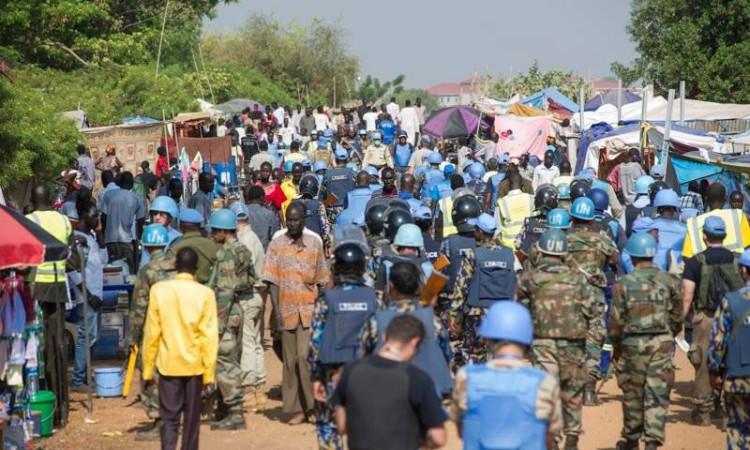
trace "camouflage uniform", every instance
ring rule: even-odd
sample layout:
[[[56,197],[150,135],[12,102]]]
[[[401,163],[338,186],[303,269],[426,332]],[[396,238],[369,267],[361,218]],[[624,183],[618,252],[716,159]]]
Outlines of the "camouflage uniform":
[[[674,369],[672,354],[674,349],[673,338],[682,328],[681,284],[674,275],[660,272],[652,263],[640,265],[614,285],[610,327],[610,332],[616,352],[619,356],[617,377],[619,385],[623,392],[623,421],[622,438],[631,442],[643,439],[660,447],[665,441],[665,424],[669,401],[669,392],[674,380]]]
[[[728,416],[727,427],[727,449],[750,450],[750,378],[746,377],[738,378],[725,378],[722,386],[726,410]],[[716,313],[712,325],[712,329],[707,354],[709,372],[715,376],[722,375],[726,369],[725,364],[726,354],[733,328],[733,322],[730,312],[728,301],[724,297]],[[745,287],[738,291],[750,302],[750,287]]]
[[[450,295],[450,307],[447,314],[450,339],[453,345],[454,357],[452,367],[454,371],[470,362],[474,363],[487,362],[487,350],[482,339],[479,335],[479,326],[486,313],[486,308],[469,306],[467,302],[469,294],[469,286],[474,275],[476,266],[474,249],[466,249],[461,256],[461,262],[453,291]],[[494,249],[500,245],[491,240],[486,240],[477,245],[487,249]]]
[[[140,345],[142,341],[149,300],[150,288],[156,283],[172,277],[175,271],[174,259],[162,250],[157,250],[151,253],[151,259],[147,264],[140,268],[137,274],[134,287],[132,305],[129,312],[130,336],[130,343]],[[159,419],[159,401],[157,387],[158,383],[154,382],[150,391],[141,394],[141,402],[149,418],[154,419]],[[141,367],[140,352],[138,358],[138,367]]]
[[[232,236],[218,250],[210,284],[216,289],[217,315],[219,326],[219,346],[217,360],[216,377],[218,390],[221,395],[221,407],[231,414],[242,415],[243,399],[244,394],[242,386],[243,373],[240,366],[242,311],[239,302],[252,300],[252,289],[256,279],[252,256],[249,249]]]
[[[598,330],[593,324],[601,320],[601,311],[597,304],[596,294],[582,275],[560,261],[542,257],[537,268],[530,272],[524,272],[519,278],[517,286],[517,299],[530,309],[534,324],[534,340],[532,348],[533,359],[536,364],[559,380],[561,397],[563,407],[564,435],[576,437],[582,432],[581,417],[584,385],[586,376],[585,363],[585,341],[591,328]]]
[[[609,257],[617,252],[616,246],[604,231],[595,226],[579,225],[575,228],[571,228],[568,234],[568,264],[574,269],[584,274],[590,284],[596,287],[593,290],[596,296],[597,320],[593,322],[586,340],[586,366],[588,377],[587,381],[590,385],[602,378],[599,368],[599,364],[602,347],[606,334],[605,315],[606,311],[605,292],[607,281],[603,269]]]
[[[212,239],[207,238],[197,231],[189,231],[184,233],[181,237],[172,242],[169,247],[168,254],[174,258],[179,250],[186,247],[193,248],[198,255],[198,262],[195,277],[197,281],[203,284],[207,284],[212,268],[216,261],[216,255],[219,247]]]

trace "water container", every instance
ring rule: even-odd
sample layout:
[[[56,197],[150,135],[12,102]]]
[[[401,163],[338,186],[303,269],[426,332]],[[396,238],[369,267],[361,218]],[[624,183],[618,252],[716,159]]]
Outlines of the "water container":
[[[55,407],[56,396],[53,392],[42,390],[30,398],[31,410],[39,412],[41,418],[40,433],[41,437],[47,437],[52,435],[53,423],[53,419]]]
[[[94,368],[94,374],[97,396],[102,397],[118,397],[122,396],[123,384],[123,369],[120,367],[108,367],[104,368]]]

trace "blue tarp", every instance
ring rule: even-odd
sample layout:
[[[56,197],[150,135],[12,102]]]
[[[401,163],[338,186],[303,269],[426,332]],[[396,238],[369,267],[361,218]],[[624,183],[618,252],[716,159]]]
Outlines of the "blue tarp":
[[[144,116],[138,116],[134,117],[127,117],[122,119],[122,122],[128,124],[133,124],[142,123],[146,124],[151,123],[157,123],[160,121],[158,120],[150,117]]]
[[[523,99],[521,103],[535,107],[546,111],[548,107],[547,99],[551,99],[556,103],[566,109],[574,113],[579,111],[578,105],[573,101],[561,93],[555,88],[547,88]]]
[[[604,94],[600,94],[594,97],[584,105],[584,111],[593,111],[605,104],[609,104],[617,106],[617,90],[610,90]],[[633,93],[626,91],[624,91],[622,95],[622,101],[621,105],[623,105],[641,100],[641,97]]]
[[[682,191],[686,192],[685,186],[691,181],[712,177],[722,172],[723,169],[715,165],[695,161],[681,158],[671,153],[670,157],[670,161],[675,171],[678,183],[679,183]]]

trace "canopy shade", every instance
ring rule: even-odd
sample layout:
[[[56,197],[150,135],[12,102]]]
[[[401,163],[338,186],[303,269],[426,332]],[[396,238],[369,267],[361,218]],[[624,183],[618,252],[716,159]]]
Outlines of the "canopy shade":
[[[13,267],[38,265],[47,261],[57,261],[66,259],[69,251],[68,246],[57,239],[35,223],[9,207],[0,204],[0,229],[4,230],[0,235],[0,270]]]
[[[480,122],[480,111],[466,106],[455,106],[441,109],[435,112],[428,117],[423,128],[423,132],[432,136],[439,138],[454,138],[467,137],[476,132]]]

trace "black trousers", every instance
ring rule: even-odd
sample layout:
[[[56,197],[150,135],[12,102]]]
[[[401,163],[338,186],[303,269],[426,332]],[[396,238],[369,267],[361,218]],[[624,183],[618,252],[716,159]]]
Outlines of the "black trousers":
[[[111,263],[117,260],[124,259],[128,265],[131,273],[135,273],[135,256],[133,243],[108,243],[106,246],[108,254],[108,262]]]
[[[67,298],[65,283],[36,283],[34,287],[34,296],[38,299],[44,315],[43,331],[44,369],[44,381],[43,386],[54,393],[56,397],[56,402],[54,414],[54,425],[59,426],[65,426],[68,420],[69,400],[69,382],[67,374],[68,358],[64,342],[64,322],[65,302]]]
[[[180,416],[183,416],[182,450],[199,450],[199,440],[201,405],[201,395],[203,387],[202,375],[192,376],[168,376],[160,374],[158,380],[159,402],[160,415],[162,423],[160,432],[161,436],[161,450],[173,450],[177,448],[178,433],[180,425]]]

